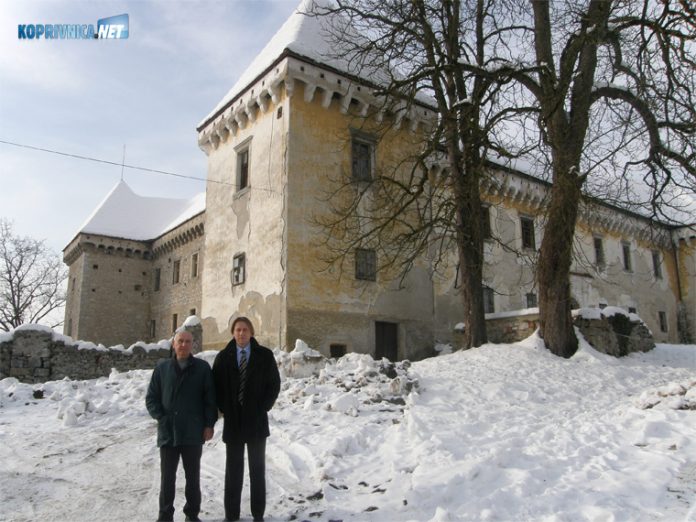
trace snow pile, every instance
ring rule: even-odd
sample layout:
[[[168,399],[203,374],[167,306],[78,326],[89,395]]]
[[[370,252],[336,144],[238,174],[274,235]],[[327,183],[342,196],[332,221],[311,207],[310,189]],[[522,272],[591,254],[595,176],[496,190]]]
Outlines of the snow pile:
[[[696,411],[690,409],[696,398],[696,346],[658,345],[654,350],[617,359],[598,352],[581,340],[581,349],[569,360],[550,355],[536,335],[518,344],[489,345],[413,363],[392,363],[353,353],[336,360],[326,360],[323,369],[299,379],[286,376],[270,417],[271,433],[267,446],[267,520],[310,520],[318,522],[480,521],[694,520],[696,505]],[[137,370],[86,381],[57,381],[36,385],[21,384],[15,379],[0,380],[0,520],[146,520],[156,518],[160,474],[155,422],[146,414],[144,399],[151,371]],[[201,476],[203,500],[201,518],[210,522],[223,519],[225,447],[219,422],[213,440],[204,446]],[[178,483],[175,520],[183,519],[183,472]],[[243,518],[249,519],[248,485],[242,497]],[[211,362],[217,352],[205,352],[196,356]],[[301,353],[314,355],[304,344],[295,356]]]
[[[696,379],[691,379],[680,383],[673,382],[653,390],[649,390],[642,393],[637,402],[638,407],[645,409],[655,408],[660,409],[689,410],[696,410]]]
[[[581,308],[573,311],[574,316],[590,320],[599,320],[603,318],[609,318],[618,315],[622,315],[628,318],[630,321],[645,324],[639,316],[634,313],[630,313],[626,310],[622,308],[614,306],[607,306],[604,308]]]
[[[297,339],[294,350],[289,353],[278,349],[274,349],[274,354],[278,363],[280,372],[282,377],[286,377],[301,378],[319,374],[326,364],[326,358],[317,351],[310,348],[304,341]]]

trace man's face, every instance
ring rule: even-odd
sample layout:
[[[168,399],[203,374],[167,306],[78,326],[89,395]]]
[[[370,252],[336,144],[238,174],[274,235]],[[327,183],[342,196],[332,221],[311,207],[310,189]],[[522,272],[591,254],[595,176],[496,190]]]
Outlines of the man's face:
[[[246,322],[242,321],[238,321],[235,325],[233,331],[233,336],[237,345],[241,347],[245,346],[249,343],[251,336],[251,332],[249,326]]]
[[[191,333],[187,332],[180,332],[175,335],[174,342],[174,348],[176,355],[177,359],[184,359],[188,358],[191,353],[193,345],[193,337]]]

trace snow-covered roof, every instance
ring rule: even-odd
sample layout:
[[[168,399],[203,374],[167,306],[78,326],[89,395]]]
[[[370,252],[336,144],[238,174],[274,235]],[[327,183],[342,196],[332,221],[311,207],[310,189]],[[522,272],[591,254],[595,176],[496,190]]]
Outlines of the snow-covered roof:
[[[213,110],[200,122],[199,127],[203,125],[246,88],[281,56],[287,50],[321,63],[331,66],[343,72],[351,72],[348,61],[330,57],[333,52],[326,24],[326,18],[319,16],[310,16],[305,13],[311,12],[314,0],[301,0],[300,4],[261,51],[252,61],[233,86]]]
[[[97,234],[106,236],[136,240],[151,240],[158,237],[205,210],[205,193],[201,193],[190,199],[144,197],[134,193],[125,181],[121,180],[116,185],[102,201],[79,229],[77,233]]]
[[[248,87],[284,54],[289,51],[296,56],[306,58],[314,63],[323,65],[354,77],[362,78],[373,83],[386,83],[388,76],[384,71],[352,59],[349,53],[342,53],[337,50],[338,43],[331,33],[337,31],[350,32],[349,37],[354,40],[365,38],[353,31],[347,23],[336,18],[339,14],[324,15],[311,13],[325,13],[327,9],[333,7],[330,0],[301,0],[298,6],[258,55],[252,61],[233,86],[212,111],[199,123],[198,128],[202,127]],[[430,98],[424,97],[421,101],[430,102]]]

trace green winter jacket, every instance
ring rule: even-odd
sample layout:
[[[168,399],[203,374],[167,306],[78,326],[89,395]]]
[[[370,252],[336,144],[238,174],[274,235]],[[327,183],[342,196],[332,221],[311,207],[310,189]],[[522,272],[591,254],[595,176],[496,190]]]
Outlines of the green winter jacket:
[[[182,370],[179,366],[175,357],[159,362],[153,371],[146,397],[146,407],[151,416],[158,421],[157,446],[175,446],[200,445],[204,443],[203,432],[205,427],[213,427],[217,419],[217,411],[211,366],[203,360],[190,356],[188,365]]]

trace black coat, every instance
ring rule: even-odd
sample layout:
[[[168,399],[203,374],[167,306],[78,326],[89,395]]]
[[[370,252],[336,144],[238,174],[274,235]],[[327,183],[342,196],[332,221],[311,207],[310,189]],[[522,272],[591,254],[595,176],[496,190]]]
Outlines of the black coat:
[[[256,440],[270,436],[267,412],[273,407],[280,390],[280,376],[275,358],[271,350],[262,346],[252,337],[250,343],[250,353],[247,368],[244,402],[243,406],[238,402],[239,374],[237,359],[237,347],[234,339],[216,356],[213,366],[213,370],[218,408],[224,415],[223,439],[225,443]]]
[[[217,419],[217,414],[214,385],[210,366],[206,361],[190,356],[188,365],[182,370],[179,366],[175,357],[159,362],[153,371],[146,397],[146,406],[151,416],[158,421],[158,446],[171,446],[202,445],[204,441],[203,432],[205,427],[213,427]]]

